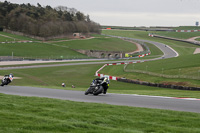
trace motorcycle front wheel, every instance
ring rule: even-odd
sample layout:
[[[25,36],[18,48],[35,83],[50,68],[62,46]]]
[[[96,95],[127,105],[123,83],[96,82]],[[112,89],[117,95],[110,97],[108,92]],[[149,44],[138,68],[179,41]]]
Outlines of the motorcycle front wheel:
[[[85,95],[88,95],[90,92],[90,88],[91,90],[90,86],[85,92]]]

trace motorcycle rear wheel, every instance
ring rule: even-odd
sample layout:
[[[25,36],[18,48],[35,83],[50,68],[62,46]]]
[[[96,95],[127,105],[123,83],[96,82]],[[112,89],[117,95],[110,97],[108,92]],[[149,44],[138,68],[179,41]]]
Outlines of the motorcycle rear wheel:
[[[99,88],[95,93],[94,91],[93,95],[97,95],[103,92],[103,86],[99,86]]]

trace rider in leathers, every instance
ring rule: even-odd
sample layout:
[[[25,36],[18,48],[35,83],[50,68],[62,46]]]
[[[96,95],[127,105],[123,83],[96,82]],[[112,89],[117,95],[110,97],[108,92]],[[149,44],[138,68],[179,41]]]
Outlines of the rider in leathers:
[[[94,79],[99,83],[101,84],[102,82],[103,84],[102,85],[104,89],[103,93],[106,94],[107,90],[109,86],[109,84],[110,82],[108,77],[100,77],[102,78],[98,78]],[[105,81],[107,83],[104,83]]]

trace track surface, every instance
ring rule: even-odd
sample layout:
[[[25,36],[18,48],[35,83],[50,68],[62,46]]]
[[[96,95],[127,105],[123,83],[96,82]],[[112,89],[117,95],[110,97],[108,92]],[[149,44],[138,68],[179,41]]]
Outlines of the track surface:
[[[113,94],[109,93],[105,95],[103,94],[102,94],[98,96],[88,95],[84,95],[83,91],[62,90],[55,89],[41,88],[30,87],[12,86],[3,86],[5,87],[0,87],[0,93],[15,95],[26,96],[33,96],[40,97],[53,98],[58,99],[75,101],[84,102],[104,103],[108,104],[117,105],[131,106],[138,107],[152,108],[161,109],[171,110],[182,111],[193,112],[200,113],[200,100],[193,100],[177,99],[169,97],[149,96],[138,95],[118,94]]]

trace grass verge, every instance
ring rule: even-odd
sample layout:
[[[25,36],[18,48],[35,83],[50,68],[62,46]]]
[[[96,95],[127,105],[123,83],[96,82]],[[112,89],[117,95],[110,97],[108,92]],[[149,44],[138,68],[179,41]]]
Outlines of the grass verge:
[[[5,32],[0,32],[0,34],[11,37],[12,38],[16,40],[16,41],[23,40],[35,41],[39,41],[38,40],[31,38],[23,36],[13,34]]]
[[[130,52],[135,51],[137,49],[136,45],[131,43],[117,38],[113,38],[101,36],[102,37],[97,37],[92,39],[74,40],[70,41],[56,42],[57,45],[64,46],[73,49],[93,50],[113,51],[117,51]]]
[[[44,98],[28,97],[12,96],[8,95],[0,94],[0,106],[1,104],[0,113],[0,132],[13,132],[17,133],[18,132],[23,133],[28,132],[32,133],[35,132],[39,133],[40,132],[56,133],[67,132],[96,133],[108,132],[111,133],[130,133],[153,132],[158,133],[163,132],[167,132],[172,133],[176,132],[187,133],[189,132],[196,133],[200,132],[200,124],[199,122],[200,114],[196,113],[183,112],[162,110],[119,106],[92,103],[74,102],[69,101],[52,99]]]

